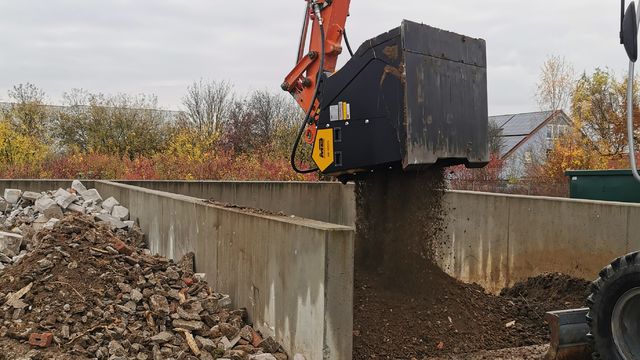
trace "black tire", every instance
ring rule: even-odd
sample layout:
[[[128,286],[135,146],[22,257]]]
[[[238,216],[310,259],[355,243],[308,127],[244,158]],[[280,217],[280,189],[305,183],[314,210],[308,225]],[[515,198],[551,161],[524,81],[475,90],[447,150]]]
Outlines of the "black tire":
[[[640,252],[636,252],[617,259],[601,271],[598,279],[591,284],[591,294],[587,301],[589,312],[587,316],[587,321],[590,327],[589,339],[592,343],[594,351],[593,360],[621,360],[640,359],[640,337],[637,337],[640,326],[640,311],[632,310],[639,307],[640,296],[636,295],[640,289]],[[621,330],[623,325],[621,321],[616,321],[616,330],[612,322],[612,318],[620,319],[634,317],[634,324],[630,330],[625,327],[630,324],[624,324],[625,330]],[[625,357],[622,353],[621,347],[632,355]],[[619,311],[614,315],[614,309]]]

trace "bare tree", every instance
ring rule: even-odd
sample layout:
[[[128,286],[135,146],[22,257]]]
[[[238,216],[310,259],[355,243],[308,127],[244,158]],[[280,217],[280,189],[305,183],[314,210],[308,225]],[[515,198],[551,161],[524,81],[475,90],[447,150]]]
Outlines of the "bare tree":
[[[567,110],[571,101],[571,97],[575,84],[575,78],[573,66],[563,57],[553,55],[548,57],[542,67],[538,82],[535,97],[541,110]]]
[[[51,118],[44,103],[45,95],[43,91],[33,84],[29,83],[14,85],[14,87],[8,93],[12,103],[10,110],[4,113],[5,118],[9,119],[18,131],[23,134],[44,137],[47,133]]]
[[[91,127],[87,125],[91,123],[89,105],[91,96],[86,90],[74,88],[69,92],[63,93],[63,103],[65,106],[58,112],[53,134],[60,143],[61,148],[72,148],[84,152],[89,151],[89,136],[91,132]]]
[[[303,115],[299,107],[291,98],[264,90],[259,90],[252,93],[246,98],[233,101],[223,125],[221,137],[222,143],[225,147],[239,153],[249,152],[258,149],[268,147],[271,153],[277,156],[284,156],[289,150]]]
[[[124,94],[114,95],[90,94],[85,91],[75,89],[71,92],[63,95],[66,107],[59,113],[55,133],[60,143],[65,149],[86,152],[91,151],[101,153],[115,154],[132,158],[139,155],[150,155],[162,149],[166,141],[166,132],[163,114],[158,108],[155,96],[147,96],[143,95],[131,96]]]
[[[284,131],[291,129],[301,118],[299,108],[290,98],[264,90],[259,90],[252,93],[248,100],[247,106],[254,119],[254,133],[259,138],[262,145],[271,144],[279,140],[276,138]]]
[[[201,132],[209,134],[220,133],[222,122],[230,110],[233,100],[232,84],[227,81],[215,81],[206,82],[202,79],[193,83],[188,87],[186,96],[182,98],[182,103],[187,110],[187,115],[190,122]]]
[[[230,103],[228,118],[224,121],[221,139],[221,143],[226,149],[234,151],[236,153],[244,153],[252,151],[257,147],[257,139],[253,131],[253,125],[255,122],[252,114],[248,111],[247,100],[241,100],[237,99]]]

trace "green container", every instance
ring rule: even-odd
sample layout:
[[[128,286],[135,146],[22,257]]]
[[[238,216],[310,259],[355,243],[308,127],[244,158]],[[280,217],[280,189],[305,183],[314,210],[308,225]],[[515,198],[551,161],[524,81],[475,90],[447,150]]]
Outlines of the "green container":
[[[635,180],[630,170],[574,170],[564,172],[569,178],[570,198],[610,201],[629,202],[640,203],[640,183]]]

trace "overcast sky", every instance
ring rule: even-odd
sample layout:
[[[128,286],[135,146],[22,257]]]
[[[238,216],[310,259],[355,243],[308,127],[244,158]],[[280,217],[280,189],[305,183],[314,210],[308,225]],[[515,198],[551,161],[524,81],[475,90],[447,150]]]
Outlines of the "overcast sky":
[[[106,93],[156,94],[163,109],[179,109],[181,98],[188,84],[197,79],[225,79],[233,82],[237,92],[244,93],[256,89],[272,89],[277,92],[285,75],[291,70],[296,52],[304,4],[302,0],[41,0],[0,0],[0,101],[7,100],[7,90],[17,83],[32,82],[45,90],[49,103],[58,103],[63,92],[76,87]],[[489,109],[491,115],[538,110],[533,96],[540,67],[549,54],[565,56],[579,72],[592,70],[596,67],[609,67],[622,76],[627,65],[624,49],[618,44],[619,2],[608,0],[546,0],[528,1],[506,0],[353,0],[347,28],[352,45],[356,47],[363,41],[398,26],[403,18],[484,39],[488,47]]]

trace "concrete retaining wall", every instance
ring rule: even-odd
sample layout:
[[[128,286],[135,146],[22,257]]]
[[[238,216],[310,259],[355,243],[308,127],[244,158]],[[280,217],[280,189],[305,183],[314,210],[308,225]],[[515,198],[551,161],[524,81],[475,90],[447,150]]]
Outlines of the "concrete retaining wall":
[[[59,188],[70,188],[72,180],[48,180],[10,179],[0,179],[0,196],[4,195],[4,189],[19,189],[23,191],[32,191],[39,192],[51,190],[56,190]],[[89,188],[94,186],[94,181],[90,180],[83,180],[83,184]]]
[[[613,259],[630,252],[640,250],[640,205],[634,204],[554,198],[507,195],[460,191],[447,192],[445,198],[450,209],[447,232],[443,244],[438,250],[441,260],[441,267],[451,275],[465,282],[477,282],[493,292],[518,281],[546,272],[561,272],[581,278],[594,279],[598,272]]]
[[[212,199],[242,206],[264,209],[275,212],[283,212],[287,214],[331,223],[354,226],[356,214],[355,207],[354,186],[341,184],[336,182],[246,182],[211,181],[122,181],[125,183],[150,189],[185,195],[205,199]]]
[[[438,250],[441,267],[451,275],[463,281],[478,283],[494,293],[518,281],[547,272],[561,272],[585,279],[594,279],[600,269],[617,257],[640,248],[640,205],[619,203],[458,191],[450,191],[444,196],[449,210],[446,233]],[[338,183],[188,182],[145,181],[134,183],[141,186],[186,194],[202,198],[212,198],[241,205],[268,209],[353,226],[356,218],[354,185],[344,186]]]

